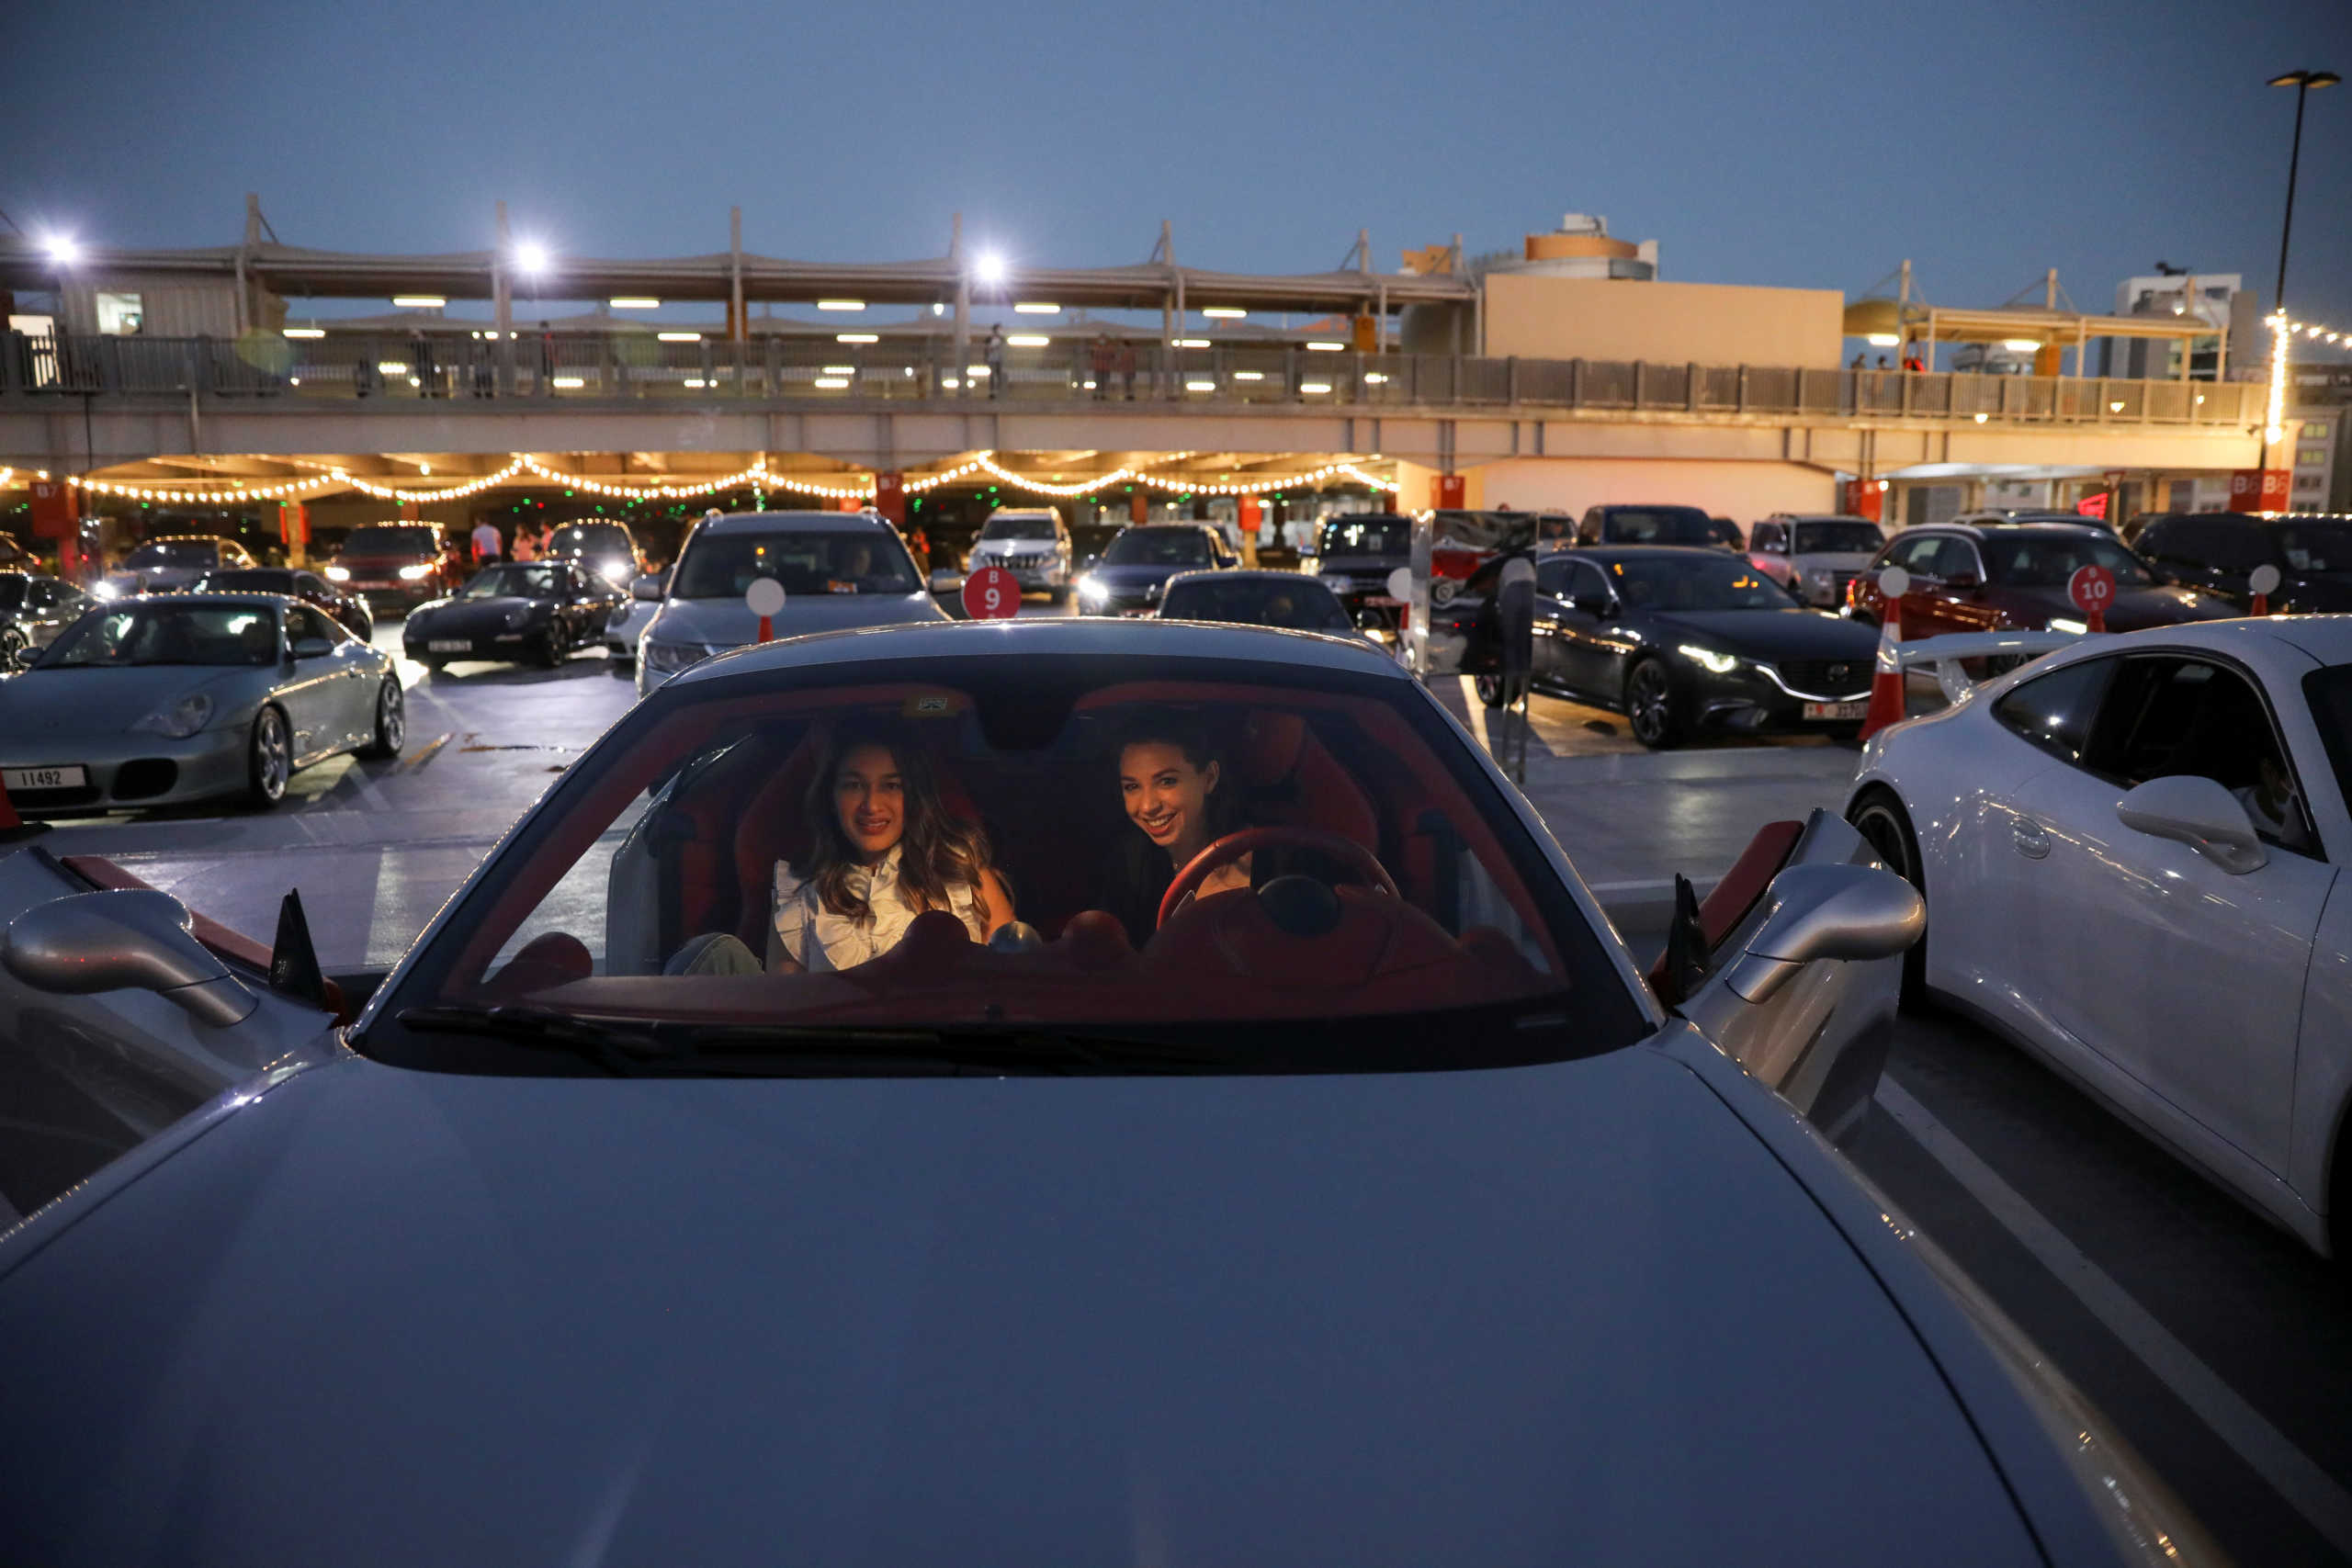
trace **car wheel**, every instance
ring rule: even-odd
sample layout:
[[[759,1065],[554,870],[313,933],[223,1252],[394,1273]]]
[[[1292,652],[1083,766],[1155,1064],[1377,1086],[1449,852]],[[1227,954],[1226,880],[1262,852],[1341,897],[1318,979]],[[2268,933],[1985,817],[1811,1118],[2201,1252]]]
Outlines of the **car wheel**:
[[[1479,674],[1474,677],[1474,689],[1484,706],[1490,710],[1498,710],[1505,705],[1505,690],[1503,677],[1498,673],[1492,672]]]
[[[388,676],[379,688],[371,742],[358,751],[358,755],[367,759],[388,759],[399,756],[404,743],[405,732],[404,694],[396,677]]]
[[[284,714],[274,705],[265,705],[256,716],[249,740],[248,802],[258,809],[270,809],[283,800],[292,770],[292,742]]]
[[[28,644],[28,638],[19,627],[0,626],[0,670],[14,669],[17,656]]]
[[[558,634],[553,627],[549,627],[532,644],[531,652],[534,662],[549,669],[557,667],[562,660],[563,652]]]
[[[1875,786],[1860,796],[1848,812],[1848,819],[1886,866],[1909,883],[1925,897],[1926,894],[1917,838],[1903,805],[1891,790]],[[1905,1008],[1916,1009],[1927,1003],[1924,962],[1927,940],[1924,936],[1905,953],[1901,1000]]]
[[[1050,604],[1057,608],[1068,604],[1070,591],[1066,587],[1055,587],[1048,590],[1048,599]]]
[[[1668,750],[1679,744],[1683,738],[1682,718],[1677,708],[1670,673],[1662,660],[1651,657],[1636,663],[1627,676],[1624,704],[1629,725],[1636,739],[1647,749]]]

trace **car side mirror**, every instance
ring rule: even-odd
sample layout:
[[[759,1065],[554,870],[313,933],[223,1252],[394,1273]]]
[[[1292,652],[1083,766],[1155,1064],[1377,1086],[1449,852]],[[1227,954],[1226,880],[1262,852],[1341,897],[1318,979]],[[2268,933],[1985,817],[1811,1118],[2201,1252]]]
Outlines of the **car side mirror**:
[[[1587,592],[1575,595],[1571,601],[1572,606],[1577,613],[1592,616],[1597,619],[1607,618],[1610,613],[1610,600],[1606,594]]]
[[[2188,844],[2230,874],[2245,874],[2267,865],[2268,855],[2245,807],[2233,793],[2212,778],[2184,774],[2151,779],[2130,791],[2117,802],[2116,814],[2124,825],[2144,834]]]
[[[124,989],[152,990],[206,1025],[222,1029],[242,1021],[256,1009],[259,999],[193,936],[191,914],[179,900],[156,890],[123,889],[73,895],[34,906],[0,931],[0,966],[28,987],[53,994],[86,994]]]
[[[1893,872],[1847,863],[1792,865],[1774,878],[1766,893],[1770,912],[1738,955],[1723,967],[1723,976],[1730,990],[1750,1005],[1766,1002],[1809,964],[1823,959],[1872,961],[1905,953],[1925,933],[1926,905],[1916,888]]]
[[[629,592],[635,601],[657,602],[664,596],[664,585],[659,578],[650,575],[641,575],[631,581]]]
[[[334,644],[327,638],[315,637],[303,637],[294,640],[291,650],[293,658],[298,660],[333,655]]]

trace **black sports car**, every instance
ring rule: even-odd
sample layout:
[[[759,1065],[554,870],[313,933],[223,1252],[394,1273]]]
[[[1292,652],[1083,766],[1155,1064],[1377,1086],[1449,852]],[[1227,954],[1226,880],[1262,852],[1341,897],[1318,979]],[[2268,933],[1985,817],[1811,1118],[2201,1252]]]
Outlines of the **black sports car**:
[[[1587,546],[1538,558],[1532,677],[1535,684],[1626,714],[1634,737],[1651,749],[1669,748],[1695,734],[1854,729],[1865,716],[1877,641],[1875,631],[1827,613],[1805,609],[1741,558],[1710,547]],[[1463,665],[1489,707],[1502,702],[1501,655],[1491,607],[1501,560],[1482,568],[1442,618],[1464,642]]]
[[[304,569],[260,567],[220,570],[209,573],[195,585],[198,592],[269,592],[299,598],[321,609],[364,642],[373,639],[374,621],[371,608],[361,594],[332,583],[318,574]]]
[[[485,567],[455,596],[422,604],[408,616],[402,631],[406,656],[434,669],[458,660],[533,662],[552,667],[576,648],[603,645],[605,628],[614,607],[627,602],[628,592],[569,560],[502,564]]]

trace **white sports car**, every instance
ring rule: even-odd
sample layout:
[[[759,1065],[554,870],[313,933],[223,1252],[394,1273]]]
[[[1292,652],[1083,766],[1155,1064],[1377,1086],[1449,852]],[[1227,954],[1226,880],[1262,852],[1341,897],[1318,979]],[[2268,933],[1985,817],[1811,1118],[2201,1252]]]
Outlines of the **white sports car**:
[[[1910,958],[1912,985],[1977,1017],[2045,1060],[2181,1156],[2324,1253],[2341,1248],[2352,1168],[2340,1155],[2352,1064],[2352,891],[2339,888],[2339,869],[2352,855],[2345,780],[2352,767],[2352,616],[2301,616],[2176,626],[2087,640],[1978,687],[1950,709],[1890,728],[1866,746],[1846,815],[1887,861],[1920,886],[1930,908],[1929,938]]]

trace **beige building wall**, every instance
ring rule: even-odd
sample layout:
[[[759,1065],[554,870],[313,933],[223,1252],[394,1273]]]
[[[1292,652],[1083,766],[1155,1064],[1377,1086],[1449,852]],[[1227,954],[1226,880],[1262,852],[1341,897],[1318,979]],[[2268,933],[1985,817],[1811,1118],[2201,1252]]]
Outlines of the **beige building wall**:
[[[1564,277],[1494,273],[1485,278],[1485,353],[1490,356],[1837,368],[1841,365],[1845,299],[1839,291]]]
[[[1487,463],[1469,471],[1469,506],[1528,511],[1560,511],[1580,515],[1588,506],[1609,503],[1668,503],[1694,505],[1746,526],[1776,512],[1834,512],[1837,491],[1835,477],[1818,469],[1789,463],[1695,460],[1521,457]]]

